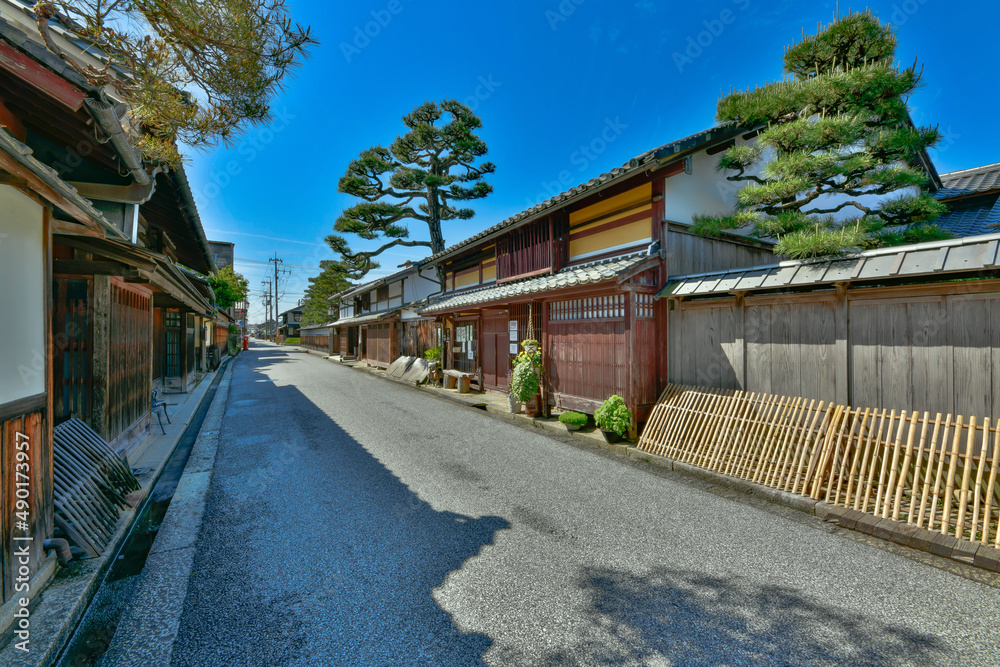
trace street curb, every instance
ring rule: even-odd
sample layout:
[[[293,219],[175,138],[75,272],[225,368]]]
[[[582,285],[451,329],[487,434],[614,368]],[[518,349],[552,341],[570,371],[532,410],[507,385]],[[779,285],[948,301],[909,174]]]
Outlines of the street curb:
[[[146,502],[182,437],[183,432],[169,452],[158,465],[145,487],[131,496],[136,503],[119,518],[120,524],[102,555],[98,558],[81,561],[74,566],[82,570],[59,580],[60,567],[37,597],[37,606],[32,610],[31,619],[32,628],[31,649],[28,654],[14,653],[13,642],[0,649],[0,664],[16,667],[41,667],[53,664],[66,647],[126,539],[145,506]],[[228,373],[227,363],[236,357],[226,357],[216,373]],[[47,632],[39,640],[37,628],[58,628]],[[198,410],[207,395],[207,390],[193,410],[192,414]]]
[[[213,473],[219,437],[228,399],[232,377],[231,373],[222,377],[186,463],[166,513],[162,521],[130,600],[119,620],[114,638],[101,658],[102,665],[169,665],[185,602],[196,550],[196,540],[199,535]]]

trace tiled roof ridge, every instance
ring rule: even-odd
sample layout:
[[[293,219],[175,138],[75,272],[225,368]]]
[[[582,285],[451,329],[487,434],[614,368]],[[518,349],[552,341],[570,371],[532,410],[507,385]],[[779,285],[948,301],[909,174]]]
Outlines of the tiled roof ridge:
[[[995,169],[1000,171],[1000,162],[997,162],[989,164],[940,174],[941,179],[943,180],[947,178],[963,176],[973,172],[981,170],[984,171],[989,171]]]
[[[647,150],[632,158],[623,164],[553,196],[529,208],[512,215],[476,234],[446,248],[442,251],[431,255],[420,261],[429,262],[472,244],[481,239],[554,206],[568,198],[581,194],[594,187],[604,184],[618,176],[638,170],[653,159],[661,159],[689,150],[688,143],[700,139],[695,145],[717,140],[711,133],[719,131],[746,131],[731,123],[726,122],[716,124],[706,129]]]

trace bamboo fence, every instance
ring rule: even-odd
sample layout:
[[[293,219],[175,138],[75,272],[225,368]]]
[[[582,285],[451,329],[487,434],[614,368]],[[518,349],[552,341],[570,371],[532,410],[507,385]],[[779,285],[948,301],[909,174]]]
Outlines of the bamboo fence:
[[[668,385],[642,433],[638,447],[644,451],[771,487],[938,532],[1000,548],[1000,485],[997,478],[1000,465],[1000,424],[969,417],[867,408],[854,408],[811,399],[690,386]]]

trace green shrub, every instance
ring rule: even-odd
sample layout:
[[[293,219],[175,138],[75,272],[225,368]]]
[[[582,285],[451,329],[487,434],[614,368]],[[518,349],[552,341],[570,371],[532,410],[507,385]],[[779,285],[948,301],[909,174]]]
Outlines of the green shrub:
[[[521,363],[515,366],[511,379],[511,393],[519,402],[529,402],[538,390],[539,386],[539,377],[535,372],[531,363]]]
[[[617,395],[613,395],[605,400],[595,412],[594,416],[596,425],[603,430],[613,431],[622,436],[630,429],[632,414],[627,407],[623,398]]]
[[[584,426],[588,423],[589,417],[583,413],[573,411],[569,411],[560,414],[557,419],[562,423],[573,426]]]
[[[300,345],[300,337],[289,337],[282,342],[283,345]]]
[[[426,350],[424,353],[424,357],[429,361],[436,362],[441,362],[441,354],[442,350],[441,346],[436,346]]]

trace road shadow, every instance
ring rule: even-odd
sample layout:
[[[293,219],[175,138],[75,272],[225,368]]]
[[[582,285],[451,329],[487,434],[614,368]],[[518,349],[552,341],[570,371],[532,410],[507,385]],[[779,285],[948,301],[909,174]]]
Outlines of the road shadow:
[[[604,630],[604,639],[586,640],[572,652],[557,652],[541,659],[539,665],[660,665],[691,666],[756,665],[799,667],[835,665],[868,666],[938,665],[949,664],[952,654],[939,639],[911,631],[903,624],[887,625],[871,618],[853,616],[840,609],[806,599],[797,590],[777,584],[761,587],[742,577],[717,578],[696,571],[659,567],[644,577],[609,569],[587,569],[580,583],[591,599],[591,623]]]
[[[325,413],[295,387],[267,382],[258,363],[281,363],[271,348],[266,357],[242,356],[235,367],[189,590],[171,664],[176,665],[480,665],[493,640],[483,634],[462,632],[433,598],[434,589],[510,525],[503,518],[491,516],[476,518],[434,509],[404,484],[336,422],[336,408]],[[373,405],[372,420],[381,418]]]

